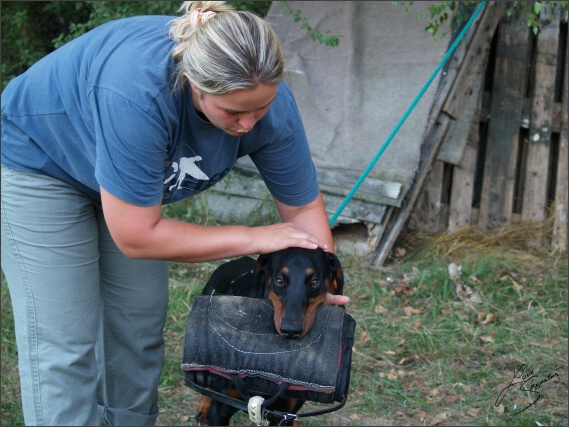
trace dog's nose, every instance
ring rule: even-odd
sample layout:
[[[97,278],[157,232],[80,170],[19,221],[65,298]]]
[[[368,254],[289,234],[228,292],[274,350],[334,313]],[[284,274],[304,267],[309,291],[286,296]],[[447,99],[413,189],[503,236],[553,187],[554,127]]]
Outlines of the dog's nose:
[[[281,326],[280,331],[283,336],[288,339],[295,339],[300,337],[303,331],[301,325],[285,324],[281,324]]]

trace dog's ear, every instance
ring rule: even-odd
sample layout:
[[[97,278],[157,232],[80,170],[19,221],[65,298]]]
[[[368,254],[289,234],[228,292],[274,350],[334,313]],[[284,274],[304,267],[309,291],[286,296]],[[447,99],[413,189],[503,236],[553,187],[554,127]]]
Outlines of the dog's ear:
[[[335,295],[343,295],[343,290],[344,280],[341,263],[338,258],[335,254],[330,252],[326,252],[327,261],[331,272],[331,279],[329,283],[328,292]]]
[[[254,284],[256,291],[255,297],[260,298],[268,298],[269,286],[267,286],[268,275],[268,271],[270,260],[270,256],[261,254],[258,258],[256,264]]]

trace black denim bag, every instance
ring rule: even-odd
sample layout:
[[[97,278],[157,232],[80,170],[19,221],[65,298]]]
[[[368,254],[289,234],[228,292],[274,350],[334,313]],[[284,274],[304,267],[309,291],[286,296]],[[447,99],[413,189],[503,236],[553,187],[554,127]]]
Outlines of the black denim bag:
[[[346,400],[349,386],[352,350],[356,321],[341,307],[323,304],[318,309],[312,329],[301,339],[285,339],[276,333],[273,318],[273,308],[271,302],[267,299],[222,295],[196,296],[187,321],[184,343],[182,368],[185,372],[185,384],[197,391],[246,411],[248,399],[253,395],[269,399],[279,396],[324,403],[341,402],[331,408],[299,415],[308,416],[334,411],[342,407]],[[237,388],[245,402],[241,402],[207,389],[224,390]]]

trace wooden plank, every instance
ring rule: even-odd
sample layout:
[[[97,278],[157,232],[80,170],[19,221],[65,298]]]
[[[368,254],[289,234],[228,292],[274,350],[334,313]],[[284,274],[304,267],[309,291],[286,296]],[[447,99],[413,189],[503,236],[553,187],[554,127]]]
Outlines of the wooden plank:
[[[486,63],[484,59],[488,57],[491,42],[501,18],[506,10],[508,2],[489,2],[481,16],[480,21],[459,72],[455,80],[461,81],[461,85],[453,84],[452,88],[445,100],[442,110],[454,119],[458,119],[464,108],[465,104],[471,95],[475,83],[479,73],[484,71]]]
[[[567,105],[565,104],[560,102],[556,102],[553,104],[552,119],[552,125],[551,123],[552,132],[555,132],[560,133],[562,128],[562,109],[563,105]]]
[[[544,10],[541,17],[541,26],[537,38],[537,46],[535,60],[535,66],[534,87],[532,93],[529,134],[529,141],[522,210],[522,221],[539,221],[544,220],[546,213],[548,177],[552,125],[551,121],[553,109],[557,63],[559,28],[559,12],[553,16],[551,22],[547,21]]]
[[[483,81],[483,73],[477,74],[474,86],[468,99],[464,106],[464,110],[457,120],[453,121],[445,138],[437,154],[437,159],[450,164],[457,165],[461,164],[461,160],[463,156],[469,135],[471,124],[478,121],[480,107],[481,89]]]
[[[440,80],[434,99],[426,128],[426,135],[431,131],[442,108],[449,95],[456,87],[455,82],[460,71],[464,68],[464,64],[472,62],[470,57],[474,55],[473,50],[477,50],[474,46],[478,47],[481,42],[480,32],[491,31],[490,40],[494,32],[504,8],[506,7],[497,2],[489,2],[485,8],[473,22],[471,27],[466,34],[443,70],[443,75]],[[493,28],[488,29],[488,25],[493,26],[487,22],[494,20],[495,14],[499,15]],[[484,53],[480,52],[483,57],[487,56]]]
[[[557,133],[561,132],[562,122],[561,116],[562,112],[562,102],[554,102],[552,106],[551,125],[551,130],[553,133]],[[527,128],[529,129],[530,120],[531,102],[531,98],[524,98],[522,105],[522,115],[520,123],[520,127]]]
[[[270,193],[263,181],[258,175],[249,176],[245,175],[236,170],[234,170],[221,182],[208,189],[205,193],[220,193],[230,197],[231,196],[237,196],[245,198],[260,199],[268,198],[271,199]]]
[[[368,203],[357,199],[352,199],[344,209],[336,222],[341,223],[371,222],[379,224],[383,222],[383,219],[387,205],[380,205]],[[343,201],[344,198],[322,191],[323,196],[327,213],[331,218]]]
[[[552,239],[552,247],[557,250],[568,251],[568,241],[567,230],[568,224],[567,220],[568,216],[568,195],[569,191],[568,184],[569,179],[568,172],[568,160],[569,156],[568,143],[569,136],[568,125],[568,106],[569,102],[568,91],[568,85],[569,79],[567,58],[564,65],[564,83],[561,120],[561,129],[559,141],[559,150],[557,170],[556,189],[554,205],[554,221]]]
[[[438,149],[447,131],[450,124],[450,117],[444,113],[440,113],[437,124],[425,142],[425,156],[424,161],[420,164],[416,180],[413,187],[408,193],[408,197],[407,204],[399,210],[393,218],[393,222],[386,226],[387,233],[384,233],[385,237],[383,238],[373,262],[378,265],[383,265],[407,221],[413,208],[424,183],[429,169],[428,165],[432,164],[435,158]]]
[[[415,231],[438,233],[444,231],[446,227],[440,220],[441,212],[441,198],[443,183],[444,162],[435,160],[432,164],[426,178],[409,219],[408,229]]]
[[[512,212],[519,133],[519,125],[528,57],[528,41],[529,29],[525,20],[512,16],[503,20],[499,28],[495,70],[492,94],[491,112],[483,176],[482,191],[479,218],[479,225],[484,228],[494,228],[510,222]]]
[[[268,219],[278,218],[272,198],[259,199],[237,195],[229,195],[217,192],[208,191],[195,195],[195,203],[201,202],[206,203],[208,211],[212,213],[216,220],[222,221],[246,223],[250,225],[265,225]]]
[[[201,200],[207,202],[208,209],[213,212],[215,217],[222,221],[233,221],[248,222],[257,219],[260,223],[275,212],[274,202],[267,188],[262,180],[256,176],[247,176],[234,169],[225,179],[214,186],[196,196],[196,201]]]
[[[480,117],[484,100],[485,102],[483,87],[485,75],[480,73],[474,87],[479,89],[474,91],[477,95],[477,99],[471,99],[467,104],[474,103],[473,116],[469,124],[469,128],[466,134],[466,144],[463,155],[458,165],[454,168],[453,172],[452,185],[449,206],[448,227],[448,231],[454,231],[471,225],[472,211],[475,184],[476,170],[480,133],[480,120],[486,118]]]
[[[354,195],[354,199],[361,200],[376,204],[388,204],[398,206],[403,193],[403,185],[399,182],[383,180],[368,176],[361,185],[358,190]],[[318,182],[322,190],[328,193],[343,197],[347,195],[359,178],[359,174],[346,171],[328,170],[322,169],[317,171],[318,177]]]
[[[387,226],[393,214],[397,209],[396,207],[392,206],[388,206],[385,213],[382,224],[366,223],[368,231],[368,236],[366,242],[368,249],[372,252],[376,251],[380,243]]]
[[[469,143],[466,145],[463,157],[460,164],[454,168],[450,202],[449,207],[448,232],[451,232],[471,225],[471,216],[475,174],[477,155],[477,146],[479,129],[477,121],[473,121],[468,136]]]

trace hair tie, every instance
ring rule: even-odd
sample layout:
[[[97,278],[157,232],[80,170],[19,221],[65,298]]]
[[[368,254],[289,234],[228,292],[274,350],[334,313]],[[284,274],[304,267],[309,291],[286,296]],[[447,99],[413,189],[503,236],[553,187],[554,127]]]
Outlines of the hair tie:
[[[204,12],[201,18],[201,24],[205,23],[205,22],[216,14],[216,12],[211,11],[207,11],[205,12]]]
[[[196,8],[195,10],[191,12],[190,17],[190,22],[191,26],[195,28],[199,25],[201,25],[216,14],[217,13],[212,11],[208,11],[204,12],[200,17],[201,10],[200,8]]]

